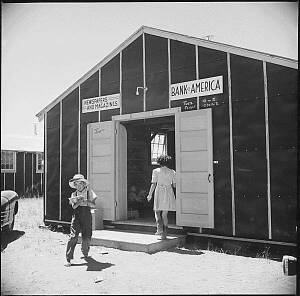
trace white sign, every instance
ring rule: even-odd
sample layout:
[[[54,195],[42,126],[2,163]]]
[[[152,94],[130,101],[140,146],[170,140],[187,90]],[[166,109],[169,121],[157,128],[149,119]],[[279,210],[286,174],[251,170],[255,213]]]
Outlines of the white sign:
[[[170,100],[175,100],[188,98],[193,97],[205,96],[223,93],[223,76],[218,76],[214,77],[184,82],[170,85]]]
[[[114,94],[112,95],[102,96],[98,97],[90,98],[82,100],[82,113],[85,113],[98,111],[111,109],[120,108],[120,94]]]

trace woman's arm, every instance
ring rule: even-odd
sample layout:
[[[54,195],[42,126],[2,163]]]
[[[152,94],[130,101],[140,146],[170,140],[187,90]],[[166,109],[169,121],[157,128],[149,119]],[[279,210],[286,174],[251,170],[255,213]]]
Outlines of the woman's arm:
[[[147,200],[150,201],[152,197],[153,191],[155,190],[157,183],[155,182],[156,183],[152,183],[150,188],[149,193],[147,197]]]
[[[173,174],[172,185],[175,190],[176,187],[176,173],[173,169]]]

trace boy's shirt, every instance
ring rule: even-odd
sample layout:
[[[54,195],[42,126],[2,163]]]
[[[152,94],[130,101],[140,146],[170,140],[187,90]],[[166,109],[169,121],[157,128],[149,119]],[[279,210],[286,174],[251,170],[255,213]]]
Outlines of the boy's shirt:
[[[70,202],[74,209],[74,205],[79,206],[88,206],[94,208],[95,206],[95,201],[98,197],[92,189],[86,190],[88,189],[86,189],[81,192],[80,192],[77,190],[71,194]],[[88,193],[89,190],[89,195]]]

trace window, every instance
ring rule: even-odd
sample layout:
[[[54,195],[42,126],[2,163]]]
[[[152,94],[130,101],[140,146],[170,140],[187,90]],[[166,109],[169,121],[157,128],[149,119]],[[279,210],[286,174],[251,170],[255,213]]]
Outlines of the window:
[[[6,173],[4,172],[11,173],[16,172],[16,152],[12,151],[1,151],[1,172]]]
[[[36,156],[36,173],[43,173],[44,169],[44,164],[43,153],[37,153]]]
[[[153,164],[157,164],[156,160],[158,156],[159,156],[162,154],[167,154],[166,143],[166,136],[165,134],[161,134],[157,133],[159,134],[151,134],[152,139],[151,142],[151,163]]]

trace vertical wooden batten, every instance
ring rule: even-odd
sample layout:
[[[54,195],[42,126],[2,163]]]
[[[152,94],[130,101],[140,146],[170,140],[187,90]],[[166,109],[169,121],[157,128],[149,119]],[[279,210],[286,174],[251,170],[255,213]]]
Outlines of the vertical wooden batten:
[[[99,90],[98,93],[100,98],[101,94],[101,68],[99,68],[99,77],[98,81],[99,85]],[[98,120],[100,123],[101,119],[101,112],[99,109],[98,114]]]
[[[87,160],[86,167],[87,179],[90,183],[91,182],[90,173],[90,127],[88,123],[87,125],[87,140],[86,138],[87,144],[86,142],[87,148],[86,147],[87,155]],[[100,115],[100,110],[99,113]],[[100,76],[100,73],[99,74]],[[100,87],[99,88],[100,90]]]
[[[199,46],[195,45],[195,49],[196,63],[195,62],[196,66],[196,80],[200,79],[199,78],[199,64],[198,51],[198,47]],[[197,100],[197,109],[199,109],[199,102],[200,98],[198,95]]]
[[[228,80],[228,89],[229,109],[229,114],[230,134],[230,163],[231,181],[231,185],[232,201],[231,206],[232,204],[232,233],[234,237],[236,233],[235,226],[235,201],[234,180],[234,173],[233,162],[234,158],[233,149],[233,137],[232,116],[232,104],[231,83],[231,78],[230,57],[230,53],[227,52],[227,60]]]
[[[120,97],[119,101],[120,99],[119,105],[120,103],[120,116],[122,113],[122,55],[123,51],[120,51],[120,87],[119,91],[120,93]]]
[[[31,154],[32,166],[32,170],[31,168],[32,175],[31,182],[32,180],[31,185],[33,188],[33,169],[34,171],[33,162],[33,158],[35,154],[33,153]]]
[[[78,153],[77,151],[78,157],[78,173],[80,173],[81,169],[80,163],[81,157],[81,149],[80,140],[81,140],[80,136],[80,132],[81,120],[80,121],[81,115],[81,105],[80,90],[80,86],[79,84],[78,91]]]
[[[171,78],[171,67],[170,52],[170,40],[168,37],[167,41],[168,39],[168,74],[169,88],[169,92],[168,90],[169,95],[168,99],[169,109],[171,106],[170,98],[170,94]]]
[[[271,207],[271,203],[270,178],[270,153],[269,132],[269,123],[268,102],[268,88],[267,90],[268,84],[266,67],[266,63],[264,60],[263,64],[264,84],[265,105],[265,122],[266,134],[265,132],[266,140],[266,151],[267,171],[267,191],[268,211],[268,235],[269,239],[272,239],[272,220]]]
[[[26,171],[26,162],[25,160],[26,152],[23,152],[23,193],[25,197],[26,187],[26,177],[25,179]]]
[[[47,206],[46,208],[47,202],[46,203],[47,199],[47,112],[45,112],[44,115],[44,146],[45,144],[44,151],[44,176],[45,180],[44,185],[44,219],[45,219],[47,211]]]
[[[145,34],[144,32],[142,36],[143,38],[143,88],[144,86],[143,93],[143,110],[145,113],[146,109],[146,88],[145,90],[146,86],[146,77],[145,70],[146,72],[145,65]]]
[[[62,110],[62,99],[60,102],[60,129],[59,133],[60,137],[60,142],[59,146],[60,154],[59,161],[60,165],[59,170],[59,220],[61,220],[61,199],[62,181],[61,182],[62,174]]]

